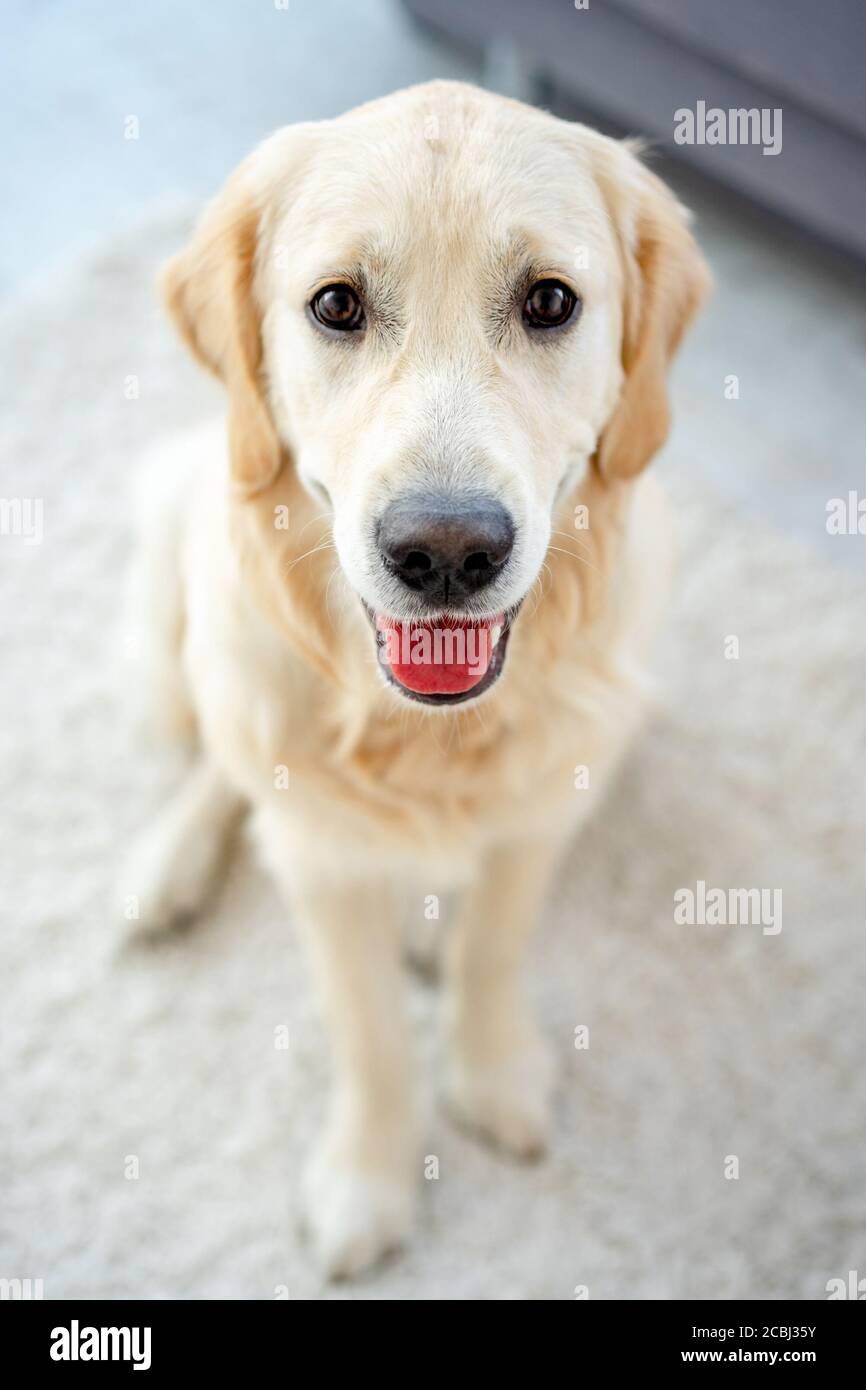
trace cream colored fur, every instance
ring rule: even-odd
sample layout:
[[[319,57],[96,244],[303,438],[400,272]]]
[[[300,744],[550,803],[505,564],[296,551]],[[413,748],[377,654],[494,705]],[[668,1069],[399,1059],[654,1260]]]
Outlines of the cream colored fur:
[[[454,900],[453,922],[443,922],[447,1102],[458,1119],[522,1157],[544,1149],[551,1078],[543,1040],[521,996],[521,958],[559,852],[597,800],[641,715],[643,657],[666,591],[672,551],[661,496],[642,469],[667,433],[666,368],[707,281],[682,209],[627,146],[470,87],[440,83],[399,93],[332,122],[280,131],[240,168],[164,276],[167,302],[189,346],[227,385],[230,421],[175,441],[144,469],[142,536],[131,593],[140,640],[131,647],[158,724],[193,734],[194,765],[174,804],[135,851],[121,878],[153,927],[195,910],[211,887],[237,816],[250,805],[260,846],[306,937],[332,1035],[337,1082],[327,1131],[309,1169],[308,1222],[315,1251],[329,1274],[353,1274],[406,1237],[421,1171],[420,1122],[400,998],[401,912],[421,921],[428,899]],[[370,519],[385,498],[431,469],[446,486],[478,478],[512,509],[519,536],[501,607],[523,599],[499,682],[481,699],[440,711],[411,703],[383,681],[361,599],[392,613],[398,600],[370,551]],[[494,344],[483,328],[483,309],[516,246],[578,286],[585,304],[579,325],[556,343],[534,343],[514,324]],[[311,294],[357,260],[389,287],[396,308],[392,347],[325,343],[304,312]],[[575,789],[575,767],[589,769],[589,789]],[[575,528],[575,507],[586,507],[589,529]]]

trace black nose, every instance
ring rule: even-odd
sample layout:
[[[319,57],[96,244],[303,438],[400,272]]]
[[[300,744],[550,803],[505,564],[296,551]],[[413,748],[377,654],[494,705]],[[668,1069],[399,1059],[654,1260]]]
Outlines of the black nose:
[[[476,593],[494,580],[507,561],[513,547],[514,527],[509,513],[497,499],[488,497],[456,498],[433,494],[422,494],[397,499],[388,506],[378,523],[377,542],[386,568],[412,590],[424,593],[433,602],[452,602]]]

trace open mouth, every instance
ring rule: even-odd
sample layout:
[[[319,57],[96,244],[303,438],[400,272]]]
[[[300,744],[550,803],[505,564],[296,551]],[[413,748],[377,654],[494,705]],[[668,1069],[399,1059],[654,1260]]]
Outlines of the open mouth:
[[[394,618],[377,612],[363,603],[376,635],[378,657],[386,678],[408,698],[432,705],[451,705],[473,700],[490,688],[501,674],[515,609],[479,619],[449,616],[428,620]]]

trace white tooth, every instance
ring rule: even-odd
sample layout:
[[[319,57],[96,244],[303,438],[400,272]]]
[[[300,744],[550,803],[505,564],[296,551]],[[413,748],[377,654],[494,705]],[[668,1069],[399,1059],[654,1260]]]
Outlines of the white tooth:
[[[495,647],[499,642],[502,632],[502,626],[497,624],[493,627],[491,635],[492,641],[492,646]]]

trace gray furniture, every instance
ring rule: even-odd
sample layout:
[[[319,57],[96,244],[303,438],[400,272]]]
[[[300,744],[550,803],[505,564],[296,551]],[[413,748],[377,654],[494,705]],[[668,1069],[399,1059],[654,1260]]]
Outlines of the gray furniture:
[[[525,69],[546,79],[548,103],[558,108],[571,103],[616,130],[647,135],[660,151],[688,162],[700,172],[862,260],[866,253],[866,0],[623,0],[589,0],[585,10],[569,0],[403,0],[413,15],[476,50],[509,43]],[[696,109],[700,101],[708,108],[782,110],[782,151],[766,156],[758,144],[677,144],[674,139],[676,110]]]

